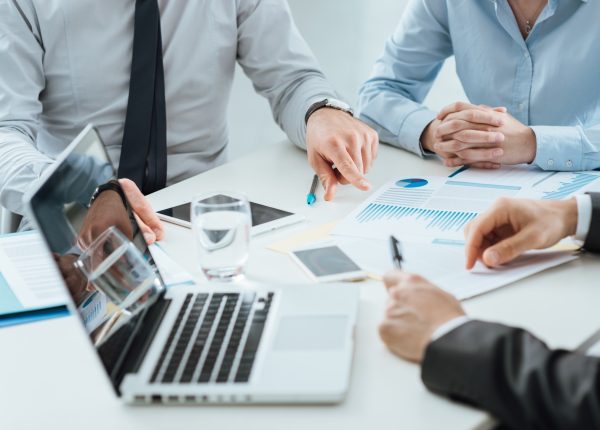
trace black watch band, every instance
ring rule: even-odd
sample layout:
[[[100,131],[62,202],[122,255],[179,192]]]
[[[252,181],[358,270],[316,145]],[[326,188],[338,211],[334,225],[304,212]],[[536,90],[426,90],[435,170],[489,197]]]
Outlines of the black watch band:
[[[354,111],[348,106],[347,108],[340,105],[344,103],[331,99],[325,99],[315,103],[311,105],[306,113],[305,118],[305,124],[308,124],[309,119],[312,114],[321,109],[326,107],[334,109],[345,112],[351,116],[354,116]]]
[[[91,207],[94,202],[102,192],[106,191],[114,191],[118,193],[125,207],[128,208],[128,203],[124,192],[120,184],[117,180],[111,180],[107,182],[98,186],[94,192],[90,200],[88,207]]]

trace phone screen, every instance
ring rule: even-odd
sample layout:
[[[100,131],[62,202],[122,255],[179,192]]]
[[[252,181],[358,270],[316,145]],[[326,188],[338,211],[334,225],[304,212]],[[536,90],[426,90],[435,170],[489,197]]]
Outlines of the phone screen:
[[[362,269],[352,260],[337,246],[326,247],[295,251],[293,253],[302,263],[307,268],[317,277],[321,277],[360,271]]]
[[[251,213],[252,217],[252,226],[257,226],[293,215],[293,213],[252,202],[250,202]],[[190,215],[191,215],[190,211],[191,203],[187,203],[161,211],[158,213],[168,216],[179,219],[184,221],[191,222]],[[223,195],[216,195],[202,201],[204,203],[228,203],[234,201],[236,201],[229,196]]]

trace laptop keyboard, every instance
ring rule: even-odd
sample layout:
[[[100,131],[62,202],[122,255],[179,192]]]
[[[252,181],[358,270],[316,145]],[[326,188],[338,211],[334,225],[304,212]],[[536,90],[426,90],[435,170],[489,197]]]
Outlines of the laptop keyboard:
[[[179,312],[151,377],[150,383],[248,383],[251,373],[273,298],[273,293],[258,294],[253,291],[243,293],[193,294],[187,295]]]

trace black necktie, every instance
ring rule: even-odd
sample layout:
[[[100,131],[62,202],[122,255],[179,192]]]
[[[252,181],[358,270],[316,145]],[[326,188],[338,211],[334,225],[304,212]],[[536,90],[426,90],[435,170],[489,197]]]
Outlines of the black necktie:
[[[145,195],[164,188],[166,184],[167,163],[166,156],[166,113],[160,13],[157,0],[137,0],[135,8],[134,36],[129,95],[118,175],[122,178],[128,178],[135,182]]]

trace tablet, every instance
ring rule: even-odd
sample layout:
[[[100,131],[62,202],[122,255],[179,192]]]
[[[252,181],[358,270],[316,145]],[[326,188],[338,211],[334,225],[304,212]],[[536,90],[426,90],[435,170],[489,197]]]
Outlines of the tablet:
[[[337,246],[333,245],[321,247],[296,250],[291,252],[292,257],[307,273],[310,277],[319,282],[350,281],[357,281],[367,278],[367,273],[361,269],[358,265]]]
[[[283,210],[260,204],[254,202],[250,202],[252,221],[252,226],[251,233],[253,236],[300,222],[304,220],[304,216]],[[160,219],[167,222],[188,228],[192,228],[191,219],[191,203],[187,203],[167,209],[158,212],[157,214]],[[223,202],[228,196],[223,195],[216,195],[210,198],[217,197]]]

